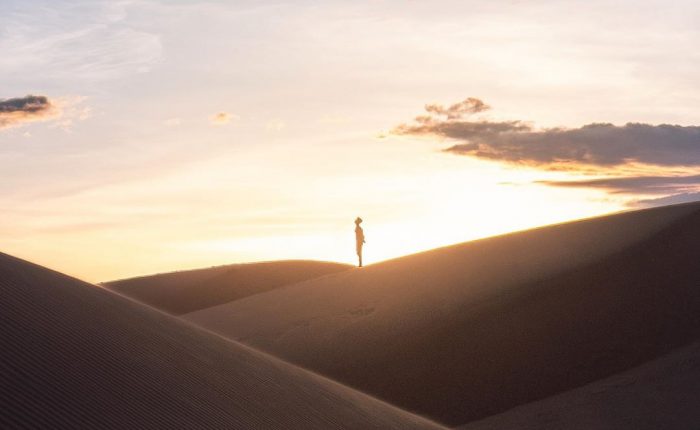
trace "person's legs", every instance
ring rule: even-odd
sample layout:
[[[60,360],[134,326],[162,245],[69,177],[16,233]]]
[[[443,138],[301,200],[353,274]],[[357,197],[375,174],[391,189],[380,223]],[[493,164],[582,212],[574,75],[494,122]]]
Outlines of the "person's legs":
[[[356,250],[358,257],[358,267],[362,267],[362,245],[360,244],[358,244],[356,248]]]

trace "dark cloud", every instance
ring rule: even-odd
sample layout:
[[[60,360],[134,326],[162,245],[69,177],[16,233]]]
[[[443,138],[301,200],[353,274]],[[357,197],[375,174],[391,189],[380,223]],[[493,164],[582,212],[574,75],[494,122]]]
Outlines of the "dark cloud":
[[[537,130],[527,123],[519,120],[505,121],[464,118],[468,115],[485,110],[478,106],[487,106],[477,99],[468,100],[446,108],[438,105],[426,105],[427,115],[417,117],[413,122],[397,126],[391,133],[400,135],[435,136],[454,140],[456,144],[444,150],[452,153],[499,161],[540,166],[545,168],[566,163],[605,167],[621,166],[633,162],[662,166],[700,166],[700,126],[658,125],[631,123],[621,126],[605,123],[595,123],[572,129],[556,128]]]
[[[558,187],[599,189],[611,194],[646,196],[654,195],[658,198],[629,201],[631,206],[642,207],[656,206],[700,200],[700,175],[679,175],[677,166],[700,167],[700,126],[660,125],[629,123],[619,126],[608,123],[594,123],[575,128],[537,129],[523,120],[495,121],[474,115],[490,108],[482,100],[470,98],[448,107],[431,103],[425,106],[425,114],[417,117],[410,123],[400,124],[391,131],[395,135],[433,136],[454,142],[445,152],[504,162],[522,164],[549,170],[562,168],[583,173],[624,171],[620,167],[651,165],[658,174],[645,176],[612,176],[604,178],[563,181],[539,181],[535,183]]]
[[[41,96],[28,95],[23,97],[0,100],[0,128],[4,128],[23,123],[42,120],[51,117],[55,114],[55,107],[47,97]]]
[[[478,122],[460,121],[437,121],[430,117],[417,117],[417,124],[410,125],[404,124],[397,126],[392,132],[396,134],[428,135],[429,134],[469,141],[469,143],[456,146],[464,147],[463,151],[472,150],[478,147],[478,141],[486,139],[494,139],[501,135],[508,133],[523,132],[531,130],[529,125],[517,121],[503,122],[496,122],[482,121]]]
[[[440,116],[444,116],[449,120],[462,118],[464,116],[484,111],[490,109],[490,106],[486,105],[483,101],[477,98],[470,97],[462,101],[446,107],[438,104],[427,104],[424,108],[426,112],[433,115]]]
[[[585,180],[563,181],[537,181],[537,183],[552,186],[560,187],[583,188],[593,188],[602,189],[614,194],[664,194],[679,193],[682,191],[693,190],[700,186],[700,175],[692,175],[688,176],[647,176],[625,177],[617,177]]]
[[[680,204],[685,203],[696,202],[700,201],[700,192],[696,192],[692,193],[682,193],[655,199],[651,199],[639,200],[631,203],[630,206],[639,207],[648,207],[665,206],[675,204]]]
[[[689,175],[685,176],[651,176],[619,177],[585,180],[561,181],[537,181],[536,183],[557,187],[588,188],[600,189],[612,194],[645,195],[656,195],[665,196],[651,199],[632,200],[627,204],[632,207],[652,207],[691,202],[700,200],[700,175]]]

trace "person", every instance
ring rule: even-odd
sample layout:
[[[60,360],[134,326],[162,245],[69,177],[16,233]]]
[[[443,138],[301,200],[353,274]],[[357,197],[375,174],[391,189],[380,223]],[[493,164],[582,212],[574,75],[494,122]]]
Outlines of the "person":
[[[355,230],[356,240],[356,251],[358,256],[359,262],[359,267],[363,267],[362,260],[362,249],[365,242],[365,238],[363,230],[360,226],[363,220],[358,216],[355,221],[356,226]]]

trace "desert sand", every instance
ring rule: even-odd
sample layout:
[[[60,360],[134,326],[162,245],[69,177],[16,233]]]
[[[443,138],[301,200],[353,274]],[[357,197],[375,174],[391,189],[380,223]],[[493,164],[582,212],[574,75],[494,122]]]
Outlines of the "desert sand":
[[[614,430],[623,429],[646,430],[669,429],[697,429],[700,417],[700,341],[679,349],[636,368],[547,399],[521,406],[495,416],[460,427],[461,430],[499,430],[508,429],[531,430],[553,430],[557,429],[578,430]]]
[[[107,288],[169,313],[177,315],[222,304],[285,285],[349,269],[351,266],[337,263],[299,260],[301,261],[280,261],[230,265],[146,276],[109,282],[102,284]]]
[[[0,253],[0,403],[0,428],[188,428],[413,429],[444,428],[429,419],[466,430],[507,429],[685,429],[700,421],[700,275],[696,262],[700,249],[700,204],[687,204],[626,213],[556,225],[442,248],[356,269],[333,263],[294,261],[225,266],[132,279],[108,284],[111,291]],[[177,318],[153,308],[176,314],[195,309]]]
[[[435,429],[440,427],[416,416],[266,355],[199,329],[173,317],[98,287],[0,253],[0,405],[0,428],[103,428],[126,429],[144,428],[307,429]]]
[[[700,255],[700,204],[688,204],[632,212],[546,227],[442,248],[283,287],[184,315],[187,320],[322,374],[403,408],[454,427],[564,392],[639,366],[692,342],[700,336],[700,278],[696,256]],[[698,399],[699,388],[692,393]]]

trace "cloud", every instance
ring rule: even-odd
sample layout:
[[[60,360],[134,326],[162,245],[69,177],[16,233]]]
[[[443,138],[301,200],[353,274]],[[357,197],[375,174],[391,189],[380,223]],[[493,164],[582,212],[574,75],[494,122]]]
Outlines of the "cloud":
[[[661,197],[641,199],[637,198],[629,201],[628,205],[632,207],[652,207],[691,202],[700,200],[700,175],[687,175],[683,176],[648,176],[614,177],[584,180],[558,181],[536,181],[536,183],[551,186],[560,187],[601,189],[610,194],[623,194],[635,196],[643,195],[648,196],[656,195]]]
[[[462,101],[454,104],[446,108],[444,106],[437,104],[428,104],[424,106],[425,111],[431,114],[439,116],[444,116],[449,120],[462,118],[463,116],[480,112],[490,109],[490,106],[486,105],[483,101],[477,98],[470,97]]]
[[[286,123],[284,121],[280,120],[269,120],[265,125],[265,127],[266,131],[271,132],[278,132],[282,130],[286,127]]]
[[[692,193],[682,193],[660,198],[639,200],[632,202],[629,206],[640,207],[642,208],[647,207],[668,206],[667,205],[687,203],[700,201],[700,192],[696,192]]]
[[[601,189],[613,194],[668,194],[697,189],[700,185],[700,175],[690,175],[686,176],[646,176],[624,177],[617,177],[583,180],[561,181],[537,181],[536,183],[552,186],[560,187],[583,188],[592,188]]]
[[[91,107],[84,104],[87,98],[83,96],[66,96],[54,100],[54,105],[60,110],[60,117],[57,116],[51,127],[59,128],[66,132],[71,132],[76,122],[82,122],[92,117],[93,113]]]
[[[144,31],[135,19],[141,14],[148,12],[149,2],[120,1],[108,2],[76,2],[53,0],[38,0],[10,3],[0,16],[0,26],[3,30],[0,40],[0,74],[13,77],[13,81],[30,85],[38,79],[54,83],[79,80],[83,86],[150,71],[163,57],[163,48],[160,34]]]
[[[391,131],[396,135],[432,136],[450,139],[457,143],[444,150],[455,154],[511,163],[524,164],[542,168],[555,168],[565,164],[595,166],[608,168],[637,163],[659,166],[700,166],[700,126],[658,125],[630,123],[620,126],[607,123],[594,123],[575,128],[564,128],[536,129],[530,124],[521,120],[497,121],[470,117],[488,108],[480,99],[469,98],[463,102],[445,108],[439,105],[425,105],[427,115],[417,116],[412,123],[400,124]]]
[[[0,129],[20,125],[24,123],[48,120],[60,115],[60,111],[56,107],[46,96],[26,95],[28,96],[6,99],[0,99]]]
[[[178,117],[171,117],[173,118],[164,119],[163,124],[169,127],[176,127],[181,125],[182,123],[182,119]]]
[[[418,116],[411,122],[398,125],[390,133],[394,135],[425,136],[442,138],[454,143],[443,151],[455,154],[549,170],[565,169],[574,172],[608,176],[589,179],[536,181],[534,183],[557,187],[599,189],[611,194],[628,196],[630,206],[644,207],[700,200],[700,126],[686,126],[663,124],[628,123],[620,126],[608,123],[594,123],[575,128],[560,128],[538,129],[528,122],[521,120],[494,120],[475,115],[490,109],[488,105],[476,98],[469,98],[447,107],[437,104],[429,104],[424,107],[425,114]],[[652,199],[647,196],[659,196]]]
[[[225,125],[238,118],[236,115],[231,114],[227,112],[218,112],[210,118],[210,124],[218,126]]]

